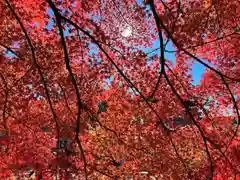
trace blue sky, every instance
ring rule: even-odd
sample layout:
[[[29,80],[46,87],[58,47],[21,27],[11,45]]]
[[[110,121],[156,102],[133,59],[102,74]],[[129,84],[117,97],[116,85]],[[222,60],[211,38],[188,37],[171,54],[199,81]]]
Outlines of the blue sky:
[[[194,85],[198,85],[199,84],[203,74],[205,71],[205,67],[199,63],[195,61],[194,60],[194,64],[193,64],[191,73],[193,78],[193,83]],[[159,40],[155,40],[157,41],[153,41],[153,45],[152,48],[148,48],[142,49],[143,51],[147,53],[153,51],[151,50],[155,49],[159,47]],[[171,53],[165,52],[165,58],[173,61],[174,66],[176,61],[175,57],[175,53]],[[171,51],[175,50],[170,40],[166,47],[167,50]],[[92,55],[93,53],[98,51],[97,48],[94,48],[95,45],[90,45],[92,48],[92,50],[90,50],[89,55]],[[50,30],[53,24],[53,22],[51,19],[49,23],[46,27]],[[68,30],[67,28],[64,32],[65,36],[68,36],[69,34]],[[113,77],[110,78],[106,80],[108,84],[113,80]],[[142,1],[141,0],[137,0],[137,3],[140,5],[142,5]],[[53,11],[52,10],[48,10],[49,14],[53,15]],[[158,50],[157,53],[159,55],[160,55]],[[153,55],[152,53],[151,55]]]
[[[203,74],[205,71],[205,67],[197,62],[195,62],[192,67],[192,71],[191,72],[193,79],[194,83],[193,81],[194,86],[199,84]],[[142,50],[146,53],[148,53],[155,49],[159,47],[159,40],[155,40],[157,41],[153,41],[153,45],[152,48],[146,48],[140,50]],[[173,61],[174,66],[176,61],[175,57],[175,53],[171,53],[165,52],[165,58],[166,58]],[[92,48],[92,50],[90,50],[89,55],[93,55],[92,54],[97,52],[98,51],[95,45],[94,44],[90,44],[90,45]],[[172,45],[171,41],[170,40],[166,47],[166,49],[171,51],[175,50]],[[45,27],[50,30],[52,28],[53,24],[53,21],[54,20],[50,19],[49,24]],[[65,32],[64,30],[64,35],[67,36],[69,35],[68,28],[66,28]],[[108,84],[113,80],[113,77],[110,78],[106,80]],[[15,55],[10,52],[8,52],[7,55],[9,56],[13,56]],[[53,15],[53,12],[54,11],[50,10],[47,12],[51,15]],[[156,55],[156,53],[160,56],[159,51],[158,49],[155,53]],[[141,0],[137,0],[138,3],[141,4]],[[149,54],[149,58],[152,55],[154,55],[154,53],[153,54]]]
[[[194,61],[194,65],[193,63],[191,74],[192,74],[193,82],[194,85],[198,85],[199,84],[203,74],[205,71],[205,67],[201,64],[197,62]],[[175,57],[175,53],[169,53],[165,52],[165,58],[173,61],[173,63],[174,65],[176,61]],[[143,51],[147,52],[151,52],[150,51],[159,47],[159,40],[157,40],[153,42],[153,48],[148,48]],[[167,44],[166,49],[170,51],[171,51],[175,50],[173,46],[172,47],[172,43],[171,41]],[[141,6],[143,6],[142,1],[143,0],[137,0],[137,3]],[[148,6],[147,8],[149,8]],[[159,56],[159,53],[158,54]]]
[[[199,84],[203,74],[205,71],[205,67],[201,64],[195,61],[194,60],[194,64],[193,64],[191,73],[193,78],[193,83],[194,85],[198,85]],[[166,59],[172,60],[174,65],[176,64],[175,53],[171,53],[165,52],[165,54],[164,54]],[[143,49],[146,53],[150,52],[154,49],[159,48],[159,40],[157,40],[153,42],[153,48],[149,48]],[[169,51],[173,51],[175,50],[173,46],[171,41],[170,40],[166,47],[167,50]],[[160,51],[158,51],[160,50],[156,51],[158,55],[160,55]]]
[[[198,85],[199,84],[201,79],[202,79],[202,76],[205,71],[205,67],[201,64],[197,62],[196,61],[193,65],[191,74],[192,74],[194,82],[193,83],[194,85]]]

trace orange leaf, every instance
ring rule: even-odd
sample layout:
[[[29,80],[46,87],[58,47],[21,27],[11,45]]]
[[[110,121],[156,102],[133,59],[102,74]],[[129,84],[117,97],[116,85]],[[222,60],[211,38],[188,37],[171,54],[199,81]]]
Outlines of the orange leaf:
[[[240,90],[238,90],[237,92],[237,96],[238,94],[240,97]]]
[[[37,17],[33,18],[33,20],[34,22],[39,24],[40,28],[41,27],[45,26],[45,23],[43,18],[39,17]]]
[[[204,0],[204,6],[206,9],[210,7],[212,3],[211,0]]]

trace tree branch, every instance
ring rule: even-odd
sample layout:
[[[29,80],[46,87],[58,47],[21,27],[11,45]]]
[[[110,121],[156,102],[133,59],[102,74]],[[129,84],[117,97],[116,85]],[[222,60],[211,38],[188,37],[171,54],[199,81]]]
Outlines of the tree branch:
[[[84,164],[84,172],[85,178],[86,180],[88,179],[87,174],[87,163],[83,147],[79,138],[80,126],[80,120],[82,104],[80,97],[80,93],[78,87],[77,82],[75,78],[70,65],[70,61],[68,55],[67,46],[65,40],[61,22],[61,17],[58,11],[58,10],[54,4],[51,0],[48,0],[48,2],[53,11],[56,18],[58,29],[59,29],[63,47],[65,59],[66,68],[68,71],[74,86],[76,95],[77,97],[78,107],[77,120],[76,135],[76,139],[78,144],[83,158]]]

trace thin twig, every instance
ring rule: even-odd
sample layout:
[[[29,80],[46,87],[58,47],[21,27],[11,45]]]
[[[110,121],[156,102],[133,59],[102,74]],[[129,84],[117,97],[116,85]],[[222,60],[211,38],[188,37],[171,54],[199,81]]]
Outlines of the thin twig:
[[[108,59],[113,65],[117,70],[122,77],[123,77],[128,84],[138,92],[140,96],[146,103],[149,107],[154,113],[158,118],[160,122],[163,126],[163,128],[167,131],[175,131],[173,130],[168,128],[165,124],[163,120],[158,114],[151,104],[149,103],[147,99],[139,90],[130,80],[119,68],[113,60],[108,54],[97,40],[88,32],[83,29],[75,23],[67,18],[59,14],[60,17],[73,26],[77,29],[78,29],[90,38],[99,48],[105,55]]]
[[[68,54],[67,47],[64,36],[61,20],[61,17],[58,11],[58,10],[54,4],[51,0],[48,0],[48,2],[53,11],[56,18],[58,29],[59,29],[63,47],[65,60],[66,68],[68,71],[74,86],[76,95],[77,96],[78,106],[77,120],[76,135],[76,139],[81,152],[84,163],[84,172],[85,178],[86,180],[88,179],[87,174],[87,163],[83,147],[79,138],[80,126],[80,122],[82,103],[80,97],[80,93],[78,87],[77,82],[72,71]]]
[[[2,44],[4,43],[0,43],[0,47],[1,46],[8,50],[9,51],[21,60],[24,61],[24,59],[14,51],[13,52],[12,48],[8,47],[9,46]]]
[[[9,92],[7,85],[7,83],[4,77],[0,71],[0,76],[2,80],[5,87],[4,86],[5,97],[3,110],[3,114],[1,115],[3,115],[3,119],[4,127],[6,135],[9,135],[9,131],[7,123],[6,113],[7,103]]]

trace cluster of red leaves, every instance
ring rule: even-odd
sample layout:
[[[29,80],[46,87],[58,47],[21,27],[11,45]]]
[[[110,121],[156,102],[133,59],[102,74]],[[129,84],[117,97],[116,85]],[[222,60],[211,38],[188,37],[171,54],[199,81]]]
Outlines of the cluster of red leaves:
[[[99,1],[91,0],[44,1],[40,0],[1,0],[0,5],[0,84],[0,179],[9,178],[14,176],[20,179],[36,177],[36,179],[53,179],[57,176],[63,179],[123,179],[127,178],[138,179],[217,179],[240,178],[239,123],[239,73],[240,66],[239,59],[240,5],[238,1],[216,0],[203,1],[197,0],[168,1],[154,0],[143,1],[127,0],[120,1],[112,0]],[[192,85],[191,68],[194,63],[200,63],[207,68],[198,87]],[[175,49],[176,66],[165,55],[170,52],[161,42],[161,34],[166,42],[171,41]],[[160,39],[160,47],[149,53],[144,53],[142,49],[152,47],[152,41]],[[114,78],[110,84],[105,83],[107,78]],[[153,54],[160,51],[161,56]]]

